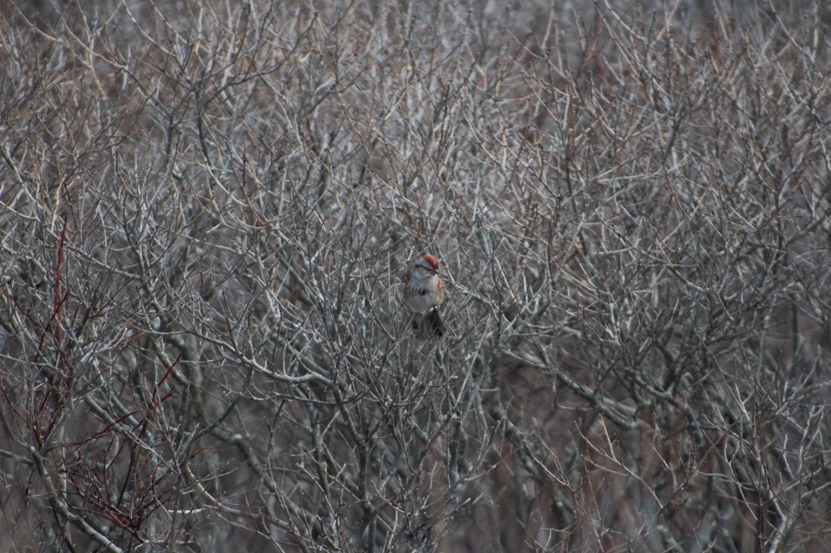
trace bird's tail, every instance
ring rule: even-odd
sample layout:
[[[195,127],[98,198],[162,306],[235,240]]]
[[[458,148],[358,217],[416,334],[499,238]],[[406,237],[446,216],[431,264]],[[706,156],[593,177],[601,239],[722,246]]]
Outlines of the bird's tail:
[[[433,308],[427,313],[422,315],[416,314],[413,318],[412,323],[412,327],[417,338],[421,339],[442,338],[447,332],[447,328],[437,308]]]

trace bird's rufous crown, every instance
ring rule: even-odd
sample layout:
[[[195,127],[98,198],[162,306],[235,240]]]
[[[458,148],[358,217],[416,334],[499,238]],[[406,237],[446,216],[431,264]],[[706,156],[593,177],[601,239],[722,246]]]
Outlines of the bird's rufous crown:
[[[437,259],[432,255],[427,254],[429,255],[426,255],[422,258],[427,264],[431,266],[433,270],[438,270],[439,266]]]

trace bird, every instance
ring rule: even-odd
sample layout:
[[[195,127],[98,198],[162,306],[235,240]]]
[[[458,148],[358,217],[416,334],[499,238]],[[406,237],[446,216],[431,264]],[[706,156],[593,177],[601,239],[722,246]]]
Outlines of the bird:
[[[410,324],[418,337],[424,338],[443,337],[447,330],[438,310],[445,299],[443,280],[439,272],[439,264],[436,257],[428,254],[416,261],[404,278],[405,284],[404,293],[406,304],[414,314]]]

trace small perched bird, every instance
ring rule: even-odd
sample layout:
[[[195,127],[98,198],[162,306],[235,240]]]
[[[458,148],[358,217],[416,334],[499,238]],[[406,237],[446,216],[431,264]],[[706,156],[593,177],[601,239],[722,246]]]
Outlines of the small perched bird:
[[[446,332],[446,328],[439,314],[439,309],[445,298],[443,282],[438,272],[439,266],[437,259],[431,255],[426,255],[415,263],[404,278],[405,282],[404,296],[408,307],[415,313],[411,324],[417,336],[421,338],[442,337]]]

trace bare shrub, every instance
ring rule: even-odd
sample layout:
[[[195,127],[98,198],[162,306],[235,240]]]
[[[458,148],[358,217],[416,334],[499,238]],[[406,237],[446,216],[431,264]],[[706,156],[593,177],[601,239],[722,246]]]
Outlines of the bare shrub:
[[[237,550],[298,551],[823,551],[829,534],[831,302],[831,151],[827,9],[823,4],[744,6],[734,12],[705,4],[661,7],[578,3],[566,8],[367,2],[324,4],[196,2],[149,7],[144,3],[57,4],[41,19],[4,4],[0,32],[0,460],[3,549],[11,551]],[[439,257],[450,298],[441,309],[451,332],[441,340],[416,340],[406,322],[400,277],[417,257],[429,252]]]

